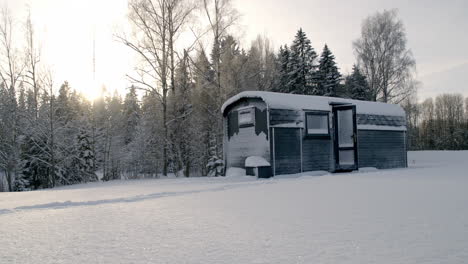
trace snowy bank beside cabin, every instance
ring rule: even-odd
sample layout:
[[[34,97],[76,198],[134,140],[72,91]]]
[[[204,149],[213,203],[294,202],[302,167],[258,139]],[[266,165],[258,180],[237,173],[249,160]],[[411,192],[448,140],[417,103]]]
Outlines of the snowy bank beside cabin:
[[[241,170],[233,171],[230,177],[117,181],[79,185],[39,191],[18,193],[0,193],[0,233],[1,263],[464,263],[468,258],[468,178],[465,164],[468,159],[468,151],[429,151],[425,152],[409,152],[408,158],[409,168],[384,170],[366,169],[361,172],[333,174],[311,172],[289,177],[281,177],[266,179],[244,176]]]

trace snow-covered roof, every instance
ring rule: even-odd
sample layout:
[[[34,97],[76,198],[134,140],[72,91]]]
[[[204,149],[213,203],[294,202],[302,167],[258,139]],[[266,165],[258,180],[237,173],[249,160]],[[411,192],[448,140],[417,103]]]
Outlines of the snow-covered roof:
[[[357,113],[362,114],[387,115],[388,116],[405,116],[405,113],[401,106],[393,104],[346,99],[342,98],[317,96],[290,94],[270,92],[258,91],[244,91],[228,99],[221,107],[222,114],[228,106],[243,98],[258,98],[263,100],[267,104],[269,108],[280,109],[305,110],[316,110],[331,111],[330,104],[336,103],[351,104],[356,105],[356,109]]]
[[[263,157],[257,156],[250,156],[246,158],[245,163],[245,167],[258,167],[271,166],[269,162],[264,159]]]

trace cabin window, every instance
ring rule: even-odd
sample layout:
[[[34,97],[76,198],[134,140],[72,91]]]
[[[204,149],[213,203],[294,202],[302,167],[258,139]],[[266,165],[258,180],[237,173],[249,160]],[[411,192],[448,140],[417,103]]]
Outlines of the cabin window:
[[[311,136],[329,136],[329,118],[328,113],[324,112],[310,112],[306,113],[306,135]]]
[[[253,126],[255,121],[254,115],[255,111],[254,107],[248,107],[250,108],[246,108],[238,110],[238,117],[239,127],[244,127]]]

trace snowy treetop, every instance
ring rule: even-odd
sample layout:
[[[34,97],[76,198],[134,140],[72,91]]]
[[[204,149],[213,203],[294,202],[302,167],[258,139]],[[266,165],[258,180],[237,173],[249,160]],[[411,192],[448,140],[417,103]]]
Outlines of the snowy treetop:
[[[243,98],[260,98],[267,104],[269,108],[280,109],[305,110],[315,110],[330,111],[331,107],[330,104],[337,103],[349,104],[356,105],[356,112],[360,114],[372,114],[392,116],[405,116],[405,113],[402,107],[398,105],[378,102],[363,101],[350,99],[332,97],[316,96],[291,94],[259,91],[244,91],[228,99],[221,108],[222,114],[228,106]]]

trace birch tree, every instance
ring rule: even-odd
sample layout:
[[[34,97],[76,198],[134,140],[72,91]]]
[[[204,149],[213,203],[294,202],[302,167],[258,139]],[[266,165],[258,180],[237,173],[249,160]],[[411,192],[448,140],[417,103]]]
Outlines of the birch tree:
[[[179,33],[194,7],[183,0],[131,0],[129,3],[130,12],[128,17],[133,27],[133,33],[131,37],[123,35],[117,36],[120,41],[134,51],[140,59],[141,63],[135,67],[135,75],[127,75],[131,82],[138,88],[155,94],[162,105],[163,143],[163,175],[167,175],[168,169],[168,148],[169,144],[168,117],[168,93],[171,89],[175,89],[175,49],[176,41]]]
[[[222,104],[227,98],[227,91],[226,87],[222,87],[223,71],[221,59],[222,55],[222,42],[228,35],[229,29],[236,23],[239,18],[239,14],[235,8],[233,8],[231,0],[203,0],[203,7],[202,9],[206,16],[212,36],[212,40],[213,46],[211,56],[211,62],[214,73],[213,83],[215,88],[211,96],[216,99],[214,107],[204,107],[205,114],[210,115],[214,121],[214,125],[208,133],[210,137],[206,140],[210,143],[207,151],[211,157],[210,158],[209,164],[220,164],[220,159],[222,155],[223,142],[222,141],[223,132],[222,125],[222,115],[220,111]]]
[[[411,51],[407,46],[406,32],[402,20],[397,17],[397,10],[393,9],[388,11],[379,12],[365,19],[362,25],[360,38],[353,42],[353,47],[357,60],[362,72],[367,78],[370,87],[373,93],[373,100],[377,101],[398,103],[402,101],[412,93],[414,88],[413,79],[416,64]]]
[[[35,33],[34,28],[31,17],[31,13],[29,10],[26,22],[25,28],[26,42],[26,69],[25,73],[24,80],[30,87],[32,91],[33,98],[32,107],[34,121],[38,116],[38,103],[39,93],[41,88],[40,82],[41,78],[39,72],[39,68],[40,58],[41,54],[40,49],[37,45],[35,39]]]

